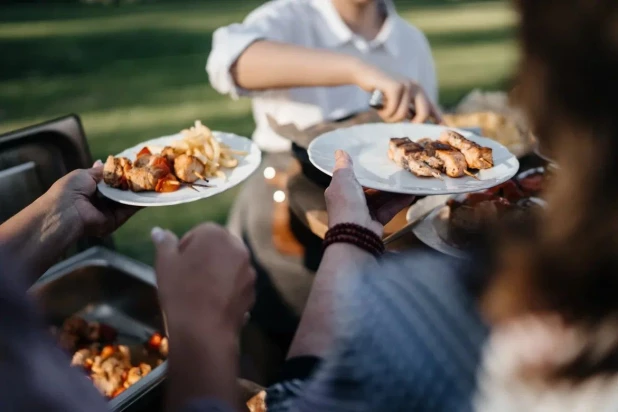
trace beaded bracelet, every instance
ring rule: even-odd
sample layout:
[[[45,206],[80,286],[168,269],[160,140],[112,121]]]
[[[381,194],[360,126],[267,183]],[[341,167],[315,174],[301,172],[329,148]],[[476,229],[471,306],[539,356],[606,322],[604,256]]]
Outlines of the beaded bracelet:
[[[327,231],[323,243],[323,248],[325,249],[333,243],[347,243],[352,244],[370,253],[376,257],[381,256],[385,250],[384,244],[379,236],[372,231],[362,226],[351,223],[342,223],[334,226]]]

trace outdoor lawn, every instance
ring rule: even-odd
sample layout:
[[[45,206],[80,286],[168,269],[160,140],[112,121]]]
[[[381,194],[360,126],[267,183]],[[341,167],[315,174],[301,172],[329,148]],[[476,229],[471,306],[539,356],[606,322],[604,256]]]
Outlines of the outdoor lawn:
[[[82,118],[93,155],[102,159],[149,138],[174,133],[200,119],[211,128],[249,136],[253,127],[249,100],[234,101],[210,89],[204,67],[211,44],[212,33],[219,26],[239,21],[261,2],[252,0],[206,0],[189,2],[176,1],[127,4],[119,7],[94,5],[46,5],[0,6],[0,53],[3,58],[0,68],[0,134],[9,131],[69,113],[78,113]],[[490,90],[506,88],[517,58],[513,28],[516,19],[506,2],[498,1],[401,0],[397,2],[399,13],[428,34],[439,72],[441,104],[448,108],[474,88]],[[121,252],[151,264],[153,253],[149,233],[152,226],[159,225],[181,234],[200,221],[224,222],[237,189],[212,198],[187,205],[143,210],[115,235],[116,245]]]

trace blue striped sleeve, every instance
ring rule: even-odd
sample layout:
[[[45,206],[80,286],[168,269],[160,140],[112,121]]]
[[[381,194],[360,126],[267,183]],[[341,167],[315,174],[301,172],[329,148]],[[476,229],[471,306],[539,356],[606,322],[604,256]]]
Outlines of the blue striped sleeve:
[[[463,285],[452,263],[439,256],[418,253],[403,257],[387,260],[357,276],[344,287],[336,343],[332,352],[309,381],[282,382],[269,390],[267,397],[270,411],[331,411],[338,412],[439,410],[450,411],[469,411],[471,398],[475,388],[475,376],[487,330],[477,313],[475,305]]]

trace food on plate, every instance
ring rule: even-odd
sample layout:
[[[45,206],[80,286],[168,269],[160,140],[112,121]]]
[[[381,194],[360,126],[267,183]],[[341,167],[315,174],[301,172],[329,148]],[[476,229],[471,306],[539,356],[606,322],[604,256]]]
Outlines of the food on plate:
[[[540,207],[539,202],[535,201],[525,192],[520,189],[515,180],[510,180],[498,186],[484,191],[469,194],[450,199],[447,203],[449,209],[448,220],[448,241],[456,246],[463,247],[468,246],[478,240],[484,232],[506,217],[516,217],[522,213],[528,213],[532,208]]]
[[[537,168],[523,173],[518,176],[516,180],[518,185],[524,193],[528,196],[537,196],[541,195],[548,181],[551,177],[550,175],[551,173],[543,168]]]
[[[408,137],[390,138],[388,154],[389,158],[401,167],[420,177],[432,177],[441,178],[441,171],[451,178],[458,178],[466,175],[478,178],[467,169],[485,169],[493,167],[493,156],[491,148],[481,146],[452,131],[445,131],[437,141],[426,138],[413,143]]]
[[[508,114],[503,114],[490,111],[477,111],[469,113],[445,114],[442,118],[449,127],[457,128],[480,127],[483,136],[493,139],[506,147],[514,154],[519,157],[530,151],[530,146],[528,142],[528,136],[527,127],[524,122],[518,121],[520,117],[519,113],[512,112]]]
[[[493,167],[493,154],[491,148],[481,146],[458,133],[450,130],[447,130],[442,133],[439,139],[442,143],[448,144],[461,152],[464,156],[469,168],[476,169],[487,169]]]
[[[533,196],[539,193],[543,189],[544,181],[544,175],[540,173],[533,175],[520,180],[519,183],[523,190],[527,193]]]
[[[451,146],[450,145],[428,139],[423,139],[418,142],[425,150],[428,155],[437,160],[439,165],[438,167],[447,174],[447,176],[456,178],[465,175],[468,167],[465,158],[462,153],[458,151]]]
[[[184,137],[153,153],[149,147],[145,147],[140,150],[133,161],[123,157],[108,156],[104,166],[103,179],[106,184],[114,188],[136,192],[153,191],[161,193],[173,192],[186,185],[197,191],[196,187],[213,187],[203,184],[196,183],[199,179],[208,182],[208,177],[217,177],[226,178],[221,168],[235,168],[239,162],[236,156],[245,156],[246,152],[236,151],[217,141],[211,131],[200,122],[196,121],[194,126],[189,129],[181,131]]]
[[[182,154],[175,158],[174,165],[174,174],[183,181],[191,184],[199,179],[206,180],[203,176],[205,169],[205,165],[196,157],[192,155]]]
[[[196,121],[193,127],[182,131],[183,139],[172,143],[171,146],[176,154],[182,154],[193,155],[204,164],[204,175],[206,178],[211,177],[217,177],[226,178],[221,168],[234,168],[238,166],[239,162],[236,156],[246,156],[248,152],[234,150],[217,140],[210,129],[203,125],[200,121]]]
[[[104,166],[103,177],[105,183],[112,187],[124,190],[128,190],[128,183],[126,177],[126,173],[131,169],[132,165],[129,159],[122,157],[114,158],[113,156],[109,156]]]
[[[399,166],[407,170],[420,177],[440,177],[440,172],[436,169],[432,167],[424,161],[426,157],[423,152],[424,152],[423,148],[406,137],[407,138],[391,138],[390,141],[388,154],[390,159],[396,163]]]
[[[56,337],[62,348],[72,354],[71,366],[83,369],[98,390],[105,396],[111,399],[117,396],[149,373],[167,357],[168,347],[168,338],[154,332],[146,344],[133,347],[117,344],[116,340],[118,333],[113,327],[97,322],[89,322],[77,316],[66,319],[60,329],[52,328],[52,332]]]

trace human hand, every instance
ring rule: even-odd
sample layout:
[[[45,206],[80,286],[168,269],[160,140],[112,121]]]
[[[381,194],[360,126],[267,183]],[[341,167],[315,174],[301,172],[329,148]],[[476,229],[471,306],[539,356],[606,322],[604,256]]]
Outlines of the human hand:
[[[383,121],[392,123],[411,120],[414,123],[423,123],[429,120],[433,120],[439,123],[443,122],[441,112],[429,99],[420,85],[415,82],[408,79],[392,76],[370,65],[359,65],[355,77],[355,83],[364,90],[371,92],[378,90],[382,92],[384,96],[384,100],[383,107],[377,111]],[[410,119],[411,115],[411,108],[413,108],[413,117]]]
[[[75,170],[55,182],[45,196],[51,204],[50,208],[64,218],[68,224],[77,225],[81,235],[103,237],[110,234],[123,224],[141,208],[119,204],[97,194],[97,185],[103,175],[103,164],[98,160],[91,169],[83,169]]]
[[[173,233],[157,228],[152,230],[152,237],[156,247],[156,270],[160,297],[171,328],[184,322],[199,320],[199,324],[206,323],[229,333],[237,333],[243,325],[245,313],[249,311],[255,299],[254,283],[255,279],[255,272],[250,263],[249,254],[242,242],[218,225],[207,223],[196,227],[188,233],[179,241]],[[194,327],[200,328],[197,322]]]
[[[399,211],[414,202],[415,197],[410,195],[403,195],[377,191],[372,189],[363,190],[355,176],[352,161],[348,153],[338,149],[335,154],[336,162],[331,182],[325,193],[326,202],[329,224],[331,228],[337,224],[344,223],[354,223],[371,230],[381,237],[383,233],[384,225],[390,221]]]

